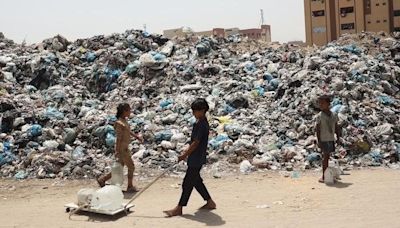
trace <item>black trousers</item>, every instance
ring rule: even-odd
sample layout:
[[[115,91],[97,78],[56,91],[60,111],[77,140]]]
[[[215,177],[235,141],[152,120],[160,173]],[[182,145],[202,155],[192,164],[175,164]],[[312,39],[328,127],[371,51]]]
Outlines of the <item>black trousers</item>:
[[[179,202],[179,206],[187,206],[189,199],[193,189],[194,188],[196,189],[205,201],[207,201],[212,198],[211,197],[203,182],[203,180],[200,175],[201,166],[200,168],[198,168],[188,167],[182,186],[183,191]]]

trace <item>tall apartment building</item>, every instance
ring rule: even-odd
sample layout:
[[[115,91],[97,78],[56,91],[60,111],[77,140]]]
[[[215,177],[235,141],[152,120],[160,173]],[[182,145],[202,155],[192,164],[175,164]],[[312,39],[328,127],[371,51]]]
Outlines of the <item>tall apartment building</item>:
[[[306,36],[306,43],[309,45],[324,45],[331,41],[335,40],[342,35],[348,33],[358,33],[364,31],[379,32],[383,31],[389,33],[395,31],[400,31],[400,0],[304,0],[305,12]]]

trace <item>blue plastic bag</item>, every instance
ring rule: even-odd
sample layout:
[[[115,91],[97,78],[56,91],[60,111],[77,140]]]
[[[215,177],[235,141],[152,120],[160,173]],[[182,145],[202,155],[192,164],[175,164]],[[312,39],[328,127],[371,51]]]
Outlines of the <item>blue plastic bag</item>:
[[[164,61],[166,58],[166,56],[160,53],[156,53],[153,57],[155,61],[160,62],[160,61]]]
[[[268,82],[269,82],[273,79],[274,79],[272,75],[269,73],[265,73],[263,77],[263,79],[267,81]]]
[[[140,67],[140,64],[136,62],[130,64],[125,68],[125,72],[129,75],[133,75],[137,73]]]
[[[34,124],[34,126],[33,124],[29,130],[29,135],[33,137],[36,137],[42,135],[42,127],[40,125],[36,124]]]
[[[381,154],[379,151],[374,151],[370,153],[371,158],[372,156],[373,161],[377,163],[381,163],[382,161],[383,156]]]
[[[277,89],[280,83],[280,80],[275,78],[276,79],[272,79],[269,83],[269,84],[275,91]]]
[[[310,162],[315,162],[320,160],[321,158],[319,153],[312,153],[307,156],[307,160]]]
[[[71,156],[74,160],[78,160],[84,157],[84,151],[85,149],[83,147],[79,146],[78,147],[77,146],[73,152],[72,152]]]
[[[106,144],[108,147],[112,147],[114,146],[116,142],[116,138],[114,133],[109,132],[108,134],[107,132],[106,139]]]
[[[343,106],[339,104],[337,105],[335,105],[335,106],[331,108],[331,112],[335,113],[339,113]]]
[[[50,107],[46,109],[44,116],[51,119],[55,119],[62,120],[64,118],[64,114],[63,113],[58,111],[56,108]]]
[[[378,96],[378,98],[379,102],[385,105],[390,105],[394,104],[394,103],[393,99],[388,96]]]
[[[155,139],[157,142],[166,141],[170,141],[173,135],[173,133],[169,130],[166,130],[159,132],[155,134]]]
[[[95,61],[95,60],[97,57],[95,53],[91,52],[90,52],[86,54],[86,61],[90,63]]]
[[[258,87],[256,88],[259,96],[264,96],[265,92],[265,89],[262,87]]]
[[[8,164],[15,160],[16,158],[16,157],[12,152],[12,148],[13,150],[11,143],[9,141],[5,141],[3,144],[3,150],[4,151],[0,152],[0,167],[4,165],[4,164]]]
[[[224,106],[224,111],[223,109],[224,114],[228,114],[234,112],[236,109],[231,106],[227,104]]]
[[[20,180],[25,179],[27,178],[28,174],[24,171],[21,171],[17,172],[14,176],[15,178]]]
[[[169,99],[165,99],[167,100],[162,100],[160,103],[160,107],[164,109],[168,108],[168,105],[169,107],[172,103],[173,105],[173,100]]]
[[[218,136],[214,138],[209,141],[209,145],[214,149],[216,149],[220,147],[220,145],[221,145],[225,142],[230,140],[230,139],[227,135],[222,134],[218,135]]]

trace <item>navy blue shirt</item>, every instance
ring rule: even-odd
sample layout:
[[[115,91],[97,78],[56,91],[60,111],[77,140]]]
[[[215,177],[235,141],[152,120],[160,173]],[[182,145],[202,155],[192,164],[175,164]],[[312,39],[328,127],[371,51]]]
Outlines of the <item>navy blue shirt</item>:
[[[199,145],[197,147],[191,154],[188,158],[187,162],[189,167],[192,167],[199,168],[204,164],[206,163],[207,149],[208,144],[209,128],[209,124],[206,118],[200,120],[194,124],[191,136],[191,143],[192,143],[197,140],[199,141]]]

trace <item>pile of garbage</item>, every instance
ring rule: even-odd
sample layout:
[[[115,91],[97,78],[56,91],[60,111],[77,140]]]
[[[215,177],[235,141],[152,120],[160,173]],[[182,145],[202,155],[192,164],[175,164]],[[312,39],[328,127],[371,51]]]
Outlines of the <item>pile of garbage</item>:
[[[131,105],[133,112],[129,122],[133,130],[144,135],[145,143],[132,142],[131,149],[135,161],[148,168],[165,168],[170,166],[186,145],[190,137],[191,126],[195,121],[190,109],[190,103],[197,97],[206,98],[210,105],[208,116],[211,127],[208,162],[216,169],[221,169],[217,164],[240,164],[240,170],[245,173],[258,168],[277,170],[309,169],[320,165],[321,156],[318,151],[314,131],[315,117],[318,112],[317,97],[323,94],[333,94],[332,111],[338,114],[343,132],[343,139],[334,156],[343,164],[356,167],[377,166],[399,167],[400,145],[400,39],[382,34],[363,33],[358,35],[346,35],[322,48],[315,47],[307,48],[290,45],[270,44],[238,37],[219,39],[204,37],[189,37],[169,40],[161,36],[129,29],[125,33],[81,39],[71,42],[59,35],[35,45],[16,44],[0,34],[0,111],[1,115],[0,154],[0,176],[22,179],[29,177],[42,178],[91,178],[99,175],[110,169],[115,141],[114,123],[117,104],[125,101]]]

